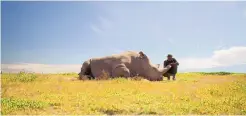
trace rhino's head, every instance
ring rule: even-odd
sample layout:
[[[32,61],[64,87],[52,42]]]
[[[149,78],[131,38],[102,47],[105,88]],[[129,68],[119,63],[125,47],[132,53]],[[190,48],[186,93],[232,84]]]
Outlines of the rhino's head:
[[[83,75],[90,75],[91,72],[89,71],[91,70],[90,67],[90,60],[86,60],[88,61],[84,61],[84,63],[82,65],[80,73],[78,74],[79,76],[80,79]]]
[[[167,67],[161,69],[157,67],[154,65],[152,65],[148,57],[141,51],[139,53],[140,56],[139,56],[142,67],[142,72],[143,70],[142,74],[148,78],[149,80],[154,81],[159,81],[163,80],[163,74],[168,71],[171,67],[169,64]]]

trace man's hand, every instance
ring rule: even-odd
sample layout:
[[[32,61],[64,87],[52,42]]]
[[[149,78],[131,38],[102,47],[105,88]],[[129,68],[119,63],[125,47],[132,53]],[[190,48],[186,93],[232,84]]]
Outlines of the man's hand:
[[[171,66],[176,66],[178,64],[176,63],[170,63]]]

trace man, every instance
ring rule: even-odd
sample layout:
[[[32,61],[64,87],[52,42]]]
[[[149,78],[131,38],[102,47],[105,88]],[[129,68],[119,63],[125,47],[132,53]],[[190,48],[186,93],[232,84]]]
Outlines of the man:
[[[173,80],[176,80],[175,76],[176,76],[177,71],[177,67],[179,64],[175,58],[173,58],[171,54],[168,54],[167,56],[167,60],[164,61],[164,67],[165,67],[170,64],[173,66],[162,76],[169,78],[167,79],[170,80],[170,76],[173,76]]]

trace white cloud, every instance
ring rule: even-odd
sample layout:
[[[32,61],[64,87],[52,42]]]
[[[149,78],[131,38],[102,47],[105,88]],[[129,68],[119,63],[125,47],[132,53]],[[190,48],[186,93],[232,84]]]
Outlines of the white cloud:
[[[246,47],[232,47],[228,49],[214,51],[212,56],[211,57],[203,58],[178,58],[176,59],[180,62],[180,66],[179,68],[182,72],[182,70],[186,70],[193,71],[191,70],[203,69],[219,67],[232,66],[237,65],[246,64]],[[56,65],[40,64],[26,63],[22,63],[20,64],[2,64],[1,68],[3,72],[18,72],[24,70],[29,72],[46,73],[58,73],[79,72],[82,65],[80,64],[71,65],[73,64],[62,65]],[[116,50],[117,53],[123,50]]]
[[[195,69],[200,69],[211,68],[218,67],[231,66],[235,65],[246,64],[246,47],[232,47],[228,49],[214,51],[212,56],[207,58],[180,58],[179,63],[180,61],[180,70]]]
[[[246,47],[231,47],[230,49],[224,50],[214,51],[214,55],[212,57],[213,60],[218,63],[224,66],[234,65],[245,64],[246,62]]]
[[[109,20],[103,17],[100,16],[98,17],[99,23],[98,25],[94,24],[91,24],[90,27],[92,30],[98,34],[101,34],[106,31],[110,29],[111,29],[112,25],[112,22]]]
[[[167,39],[170,44],[174,44],[174,40],[170,38]]]
[[[100,16],[99,19],[100,23],[102,28],[107,29],[111,28],[112,26],[112,21],[110,21],[110,20]]]
[[[92,24],[90,27],[95,33],[100,34],[104,31],[103,30]]]

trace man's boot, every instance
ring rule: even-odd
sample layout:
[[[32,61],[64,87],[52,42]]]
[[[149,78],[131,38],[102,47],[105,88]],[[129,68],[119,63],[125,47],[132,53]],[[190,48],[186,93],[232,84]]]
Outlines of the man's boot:
[[[173,80],[176,80],[175,73],[173,76]]]
[[[167,79],[170,80],[170,76],[168,76]]]

